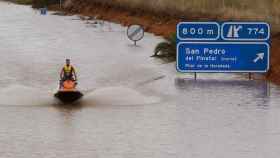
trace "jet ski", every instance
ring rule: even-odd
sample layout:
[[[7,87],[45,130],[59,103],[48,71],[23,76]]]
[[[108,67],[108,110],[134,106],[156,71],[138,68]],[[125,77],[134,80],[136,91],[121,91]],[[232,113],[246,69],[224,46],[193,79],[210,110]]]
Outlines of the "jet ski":
[[[83,95],[78,89],[77,91],[76,85],[77,87],[77,82],[76,82],[72,80],[67,80],[63,82],[59,89],[54,95],[54,96],[62,102],[65,103],[71,103],[76,101],[82,98],[83,96]]]

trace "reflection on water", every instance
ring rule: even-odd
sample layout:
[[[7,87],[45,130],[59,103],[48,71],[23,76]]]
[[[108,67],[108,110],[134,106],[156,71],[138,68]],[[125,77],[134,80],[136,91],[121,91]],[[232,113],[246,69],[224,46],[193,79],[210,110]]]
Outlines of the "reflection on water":
[[[205,93],[209,95],[210,96],[208,97],[213,96],[217,99],[227,100],[238,100],[243,99],[243,103],[237,104],[239,106],[251,104],[254,105],[261,107],[268,107],[269,105],[269,100],[272,99],[270,95],[271,87],[271,83],[265,81],[249,80],[226,80],[200,79],[196,80],[180,78],[176,78],[175,81],[175,85],[180,91],[188,93],[189,92],[195,93],[197,91]],[[222,98],[217,98],[220,97]]]
[[[210,88],[225,88],[223,89],[238,88],[244,90],[244,89],[248,91],[256,92],[256,96],[257,98],[262,97],[269,97],[270,93],[270,83],[265,81],[251,80],[221,80],[215,79],[217,80],[209,79],[196,79],[198,80],[180,78],[176,78],[175,81],[175,85],[178,89],[185,90],[191,90],[191,88],[207,89]]]

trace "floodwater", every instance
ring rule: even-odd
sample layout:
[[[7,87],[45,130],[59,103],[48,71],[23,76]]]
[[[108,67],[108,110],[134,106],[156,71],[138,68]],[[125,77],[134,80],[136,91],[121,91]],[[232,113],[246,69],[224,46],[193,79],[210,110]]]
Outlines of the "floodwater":
[[[280,154],[279,148],[280,144],[280,89],[276,85],[261,81],[249,81],[243,76],[232,74],[199,74],[197,81],[192,80],[192,74],[183,75],[176,73],[174,62],[166,64],[159,60],[150,58],[154,47],[162,39],[151,34],[146,34],[145,38],[135,46],[126,37],[126,28],[119,25],[106,22],[81,21],[78,16],[59,16],[50,14],[46,16],[42,16],[30,7],[0,2],[0,109],[0,158],[7,158],[141,158],[278,158]],[[63,105],[53,98],[53,93],[58,83],[58,73],[66,58],[71,58],[73,63],[77,67],[79,76],[79,88],[85,93],[85,97],[80,102],[70,105]]]

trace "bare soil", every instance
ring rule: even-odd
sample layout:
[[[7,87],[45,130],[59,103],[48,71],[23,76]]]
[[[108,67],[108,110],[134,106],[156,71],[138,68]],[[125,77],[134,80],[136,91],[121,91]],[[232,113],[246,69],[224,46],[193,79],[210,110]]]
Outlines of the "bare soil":
[[[280,33],[279,33],[275,35],[274,35],[272,39],[271,48],[271,59],[270,63],[271,67],[270,66],[270,71],[267,73],[266,78],[280,85]]]
[[[222,17],[210,17],[206,15],[195,15],[193,14],[188,17],[180,17],[177,15],[172,15],[161,13],[156,13],[148,11],[139,10],[137,11],[115,6],[102,5],[94,3],[88,4],[81,1],[76,1],[75,4],[67,7],[62,10],[69,14],[78,14],[92,18],[96,18],[121,24],[125,26],[132,24],[139,24],[143,26],[147,32],[154,33],[155,35],[162,36],[166,38],[169,37],[172,33],[176,32],[176,27],[177,23],[181,21],[202,20],[216,20]],[[265,78],[274,82],[280,85],[280,33],[272,35],[271,48],[271,67],[269,72],[265,76]],[[59,7],[55,5],[51,6],[50,5],[50,9],[59,10]],[[221,18],[225,20],[225,17]]]

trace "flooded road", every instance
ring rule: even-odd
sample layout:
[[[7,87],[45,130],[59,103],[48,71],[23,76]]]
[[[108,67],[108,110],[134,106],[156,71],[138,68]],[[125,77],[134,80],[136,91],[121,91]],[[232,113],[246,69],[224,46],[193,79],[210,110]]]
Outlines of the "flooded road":
[[[0,158],[57,158],[144,158],[218,158],[222,157],[231,158],[279,158],[280,134],[280,90],[277,86],[261,81],[248,81],[241,76],[232,74],[199,74],[199,81],[192,81],[192,75],[185,75],[177,74],[174,63],[165,64],[160,61],[149,57],[152,53],[154,46],[163,39],[148,33],[136,48],[126,37],[126,28],[118,25],[105,22],[99,24],[78,20],[78,16],[58,16],[54,15],[42,16],[37,12],[28,7],[0,2],[0,87]],[[73,105],[60,105],[52,96],[58,82],[58,73],[66,58],[71,58],[78,71],[80,87],[86,94],[82,101]]]

